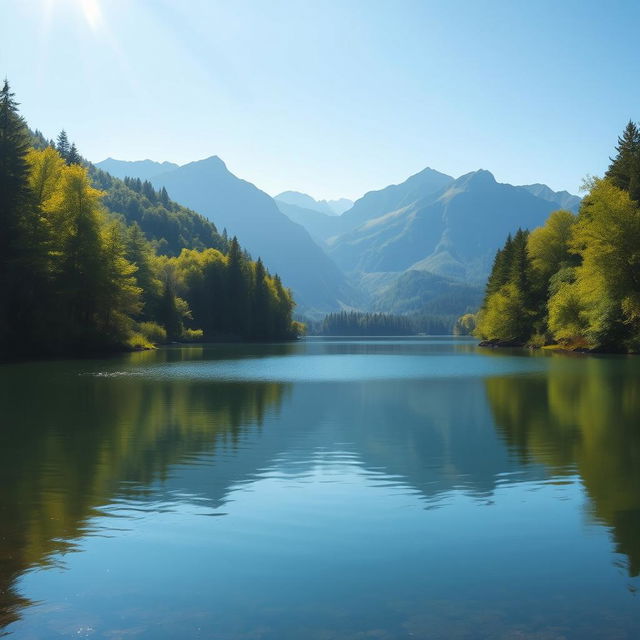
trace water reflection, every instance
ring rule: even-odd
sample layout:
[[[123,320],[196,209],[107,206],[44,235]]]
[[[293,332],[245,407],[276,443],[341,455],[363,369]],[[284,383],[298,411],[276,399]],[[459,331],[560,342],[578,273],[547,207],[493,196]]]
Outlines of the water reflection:
[[[627,602],[620,600],[616,579],[598,564],[608,553],[606,534],[586,533],[575,513],[582,513],[584,484],[593,521],[611,527],[618,551],[629,557],[629,574],[639,574],[639,362],[629,359],[566,358],[477,351],[471,342],[436,340],[325,341],[277,345],[232,345],[173,348],[99,361],[0,366],[0,626],[28,637],[67,637],[101,625],[105,637],[115,637],[114,610],[128,625],[123,633],[146,638],[193,637],[197,627],[209,638],[379,637],[472,637],[479,628],[483,637],[602,637],[603,630],[616,628],[620,638],[638,628]],[[593,609],[600,583],[609,587],[600,612]],[[92,578],[107,562],[112,574],[96,585]],[[344,371],[344,357],[364,359],[363,365]],[[40,570],[54,563],[69,565],[61,575]],[[68,595],[66,609],[52,603],[60,590]],[[47,607],[29,607],[27,598],[40,596]],[[162,558],[161,575],[152,559]]]
[[[102,369],[83,376],[84,363],[24,365],[3,368],[0,373],[0,405],[2,409],[2,427],[0,431],[0,629],[16,619],[28,600],[15,592],[15,580],[28,569],[50,565],[54,556],[74,549],[74,540],[93,532],[88,520],[105,513],[105,505],[117,505],[119,500],[149,499],[149,485],[165,476],[173,464],[187,463],[201,452],[233,451],[241,446],[244,432],[261,426],[265,413],[277,410],[287,389],[284,385],[264,383],[211,385],[194,383],[161,384],[115,374],[122,364],[109,361]],[[198,348],[160,352],[154,357],[173,360],[202,356]],[[135,354],[126,363],[139,364],[148,354]]]
[[[534,377],[503,377],[486,379],[486,389],[497,428],[523,460],[541,462],[557,475],[579,473],[591,501],[589,508],[593,518],[611,527],[619,552],[627,556],[629,575],[640,575],[640,372],[636,358],[614,357],[582,357],[576,367],[567,366],[566,360],[552,358],[546,375]]]

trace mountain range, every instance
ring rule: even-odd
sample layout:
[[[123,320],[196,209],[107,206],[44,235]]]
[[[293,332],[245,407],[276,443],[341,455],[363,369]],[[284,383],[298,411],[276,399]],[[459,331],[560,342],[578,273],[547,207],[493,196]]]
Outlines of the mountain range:
[[[543,184],[515,186],[498,182],[490,172],[483,169],[455,178],[428,167],[399,184],[367,193],[356,201],[320,201],[297,191],[286,191],[273,198],[250,183],[233,175],[217,155],[181,166],[165,163],[119,161],[109,158],[96,166],[115,175],[149,179],[156,188],[164,186],[173,199],[214,221],[218,229],[237,236],[254,258],[261,257],[272,272],[277,272],[294,293],[301,312],[313,316],[343,308],[405,313],[418,312],[455,315],[477,307],[495,254],[509,232],[541,225],[552,211],[561,207],[577,212],[581,199],[565,191],[555,192]]]
[[[278,204],[283,203],[323,213],[327,215],[336,216],[342,214],[353,206],[354,202],[346,198],[342,198],[335,200],[324,200],[318,201],[306,194],[295,191],[286,191],[274,197]]]

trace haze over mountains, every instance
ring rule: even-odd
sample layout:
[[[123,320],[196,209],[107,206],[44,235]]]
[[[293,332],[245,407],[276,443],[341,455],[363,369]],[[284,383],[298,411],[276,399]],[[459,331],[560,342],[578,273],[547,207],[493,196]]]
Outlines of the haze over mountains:
[[[349,209],[354,205],[353,201],[346,198],[341,198],[337,200],[325,200],[317,201],[309,195],[295,191],[286,191],[273,198],[280,203],[284,203],[316,211],[330,215],[340,215]]]
[[[253,185],[233,175],[217,156],[178,167],[169,163],[127,162],[108,159],[96,165],[116,175],[149,179],[156,188],[165,187],[173,199],[201,213],[231,235],[236,235],[254,257],[260,256],[271,271],[279,273],[286,285],[292,288],[301,311],[311,315],[347,308],[403,313],[418,312],[455,315],[477,306],[495,254],[509,232],[541,225],[550,212],[561,207],[576,211],[581,199],[565,191],[556,193],[544,184],[514,186],[497,182],[488,170],[477,170],[456,179],[428,167],[400,184],[369,192],[356,201],[318,201],[300,192],[286,191],[273,198]]]

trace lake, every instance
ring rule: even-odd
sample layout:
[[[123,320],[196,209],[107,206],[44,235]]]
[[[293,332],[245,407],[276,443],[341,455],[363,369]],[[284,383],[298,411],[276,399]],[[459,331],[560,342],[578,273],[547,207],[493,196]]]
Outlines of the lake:
[[[16,640],[42,638],[302,640],[428,638],[571,639],[640,638],[640,357],[584,356],[482,349],[468,338],[310,339],[291,344],[179,346],[97,360],[55,361],[0,365],[0,634]]]

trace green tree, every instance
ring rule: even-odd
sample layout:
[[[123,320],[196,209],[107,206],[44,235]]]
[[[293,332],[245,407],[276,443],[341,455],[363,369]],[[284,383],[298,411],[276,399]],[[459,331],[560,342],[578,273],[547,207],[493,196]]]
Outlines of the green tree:
[[[528,243],[528,251],[532,266],[546,281],[563,267],[578,264],[576,254],[571,251],[571,245],[574,227],[578,217],[569,211],[563,210],[552,212],[543,226],[532,231],[529,236]]]
[[[63,128],[58,136],[56,143],[56,148],[61,157],[67,162],[68,160],[70,148],[68,137],[66,132]]]
[[[44,294],[46,259],[44,231],[30,187],[29,180],[30,167],[27,156],[29,149],[29,133],[24,121],[17,111],[17,103],[6,79],[0,94],[0,294],[0,354],[14,351],[19,341],[18,336],[27,343],[34,340],[34,334],[42,317],[37,311],[37,306],[42,303]]]
[[[618,141],[616,148],[617,153],[615,157],[611,159],[611,163],[604,177],[609,178],[614,186],[628,192],[633,200],[640,201],[640,131],[635,123],[629,121]]]
[[[68,154],[66,158],[67,165],[77,164],[82,164],[82,159],[80,155],[77,150],[75,143],[71,143]]]

